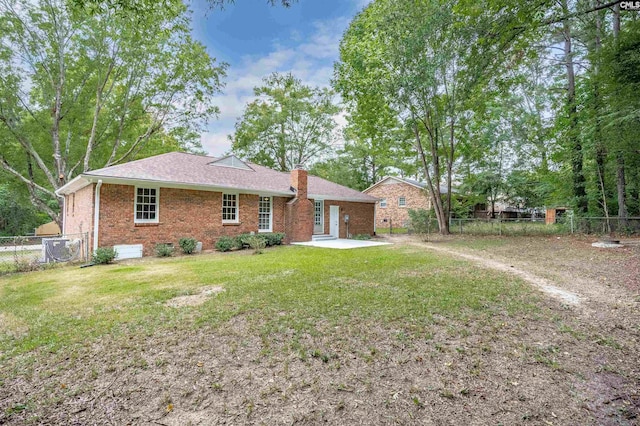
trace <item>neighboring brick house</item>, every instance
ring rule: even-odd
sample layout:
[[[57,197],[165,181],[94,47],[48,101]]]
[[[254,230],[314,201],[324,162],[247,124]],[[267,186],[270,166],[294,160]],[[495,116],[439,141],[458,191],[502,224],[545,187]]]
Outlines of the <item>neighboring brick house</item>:
[[[89,233],[89,246],[94,250],[99,246],[142,245],[144,255],[150,255],[158,243],[177,243],[181,237],[191,237],[203,242],[203,249],[212,249],[219,236],[255,232],[284,232],[288,242],[311,241],[313,234],[327,234],[340,238],[348,237],[347,230],[351,234],[373,234],[376,198],[314,176],[308,176],[306,171],[298,168],[287,174],[251,163],[244,162],[233,156],[219,158],[174,152],[88,172],[81,174],[58,190],[56,194],[64,196],[63,234]],[[348,229],[344,216],[349,215]]]
[[[384,178],[362,192],[379,199],[376,205],[376,216],[375,220],[376,228],[388,228],[390,224],[394,227],[407,227],[409,218],[408,209],[431,209],[431,200],[424,184],[414,180],[390,176]],[[446,192],[446,188],[441,188],[441,191]]]

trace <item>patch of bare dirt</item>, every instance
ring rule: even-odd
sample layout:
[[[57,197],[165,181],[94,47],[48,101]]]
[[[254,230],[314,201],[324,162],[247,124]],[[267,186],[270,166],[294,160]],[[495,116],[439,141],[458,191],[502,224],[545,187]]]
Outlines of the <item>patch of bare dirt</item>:
[[[165,302],[165,306],[173,307],[178,308],[189,306],[189,307],[198,306],[206,302],[210,296],[214,295],[223,291],[224,291],[224,288],[220,286],[214,286],[205,288],[199,293],[191,295],[178,296],[170,299]]]
[[[170,425],[201,424],[361,424],[365,425],[422,424],[438,425],[531,424],[632,425],[636,423],[640,396],[625,376],[637,358],[621,361],[626,352],[560,331],[548,316],[571,314],[554,303],[542,306],[543,314],[513,318],[502,314],[469,323],[438,318],[425,329],[412,331],[401,323],[387,326],[365,320],[339,324],[319,323],[312,334],[289,329],[265,337],[260,331],[262,325],[237,316],[220,328],[192,328],[124,341],[109,338],[73,350],[74,358],[39,353],[19,378],[5,382],[0,394],[4,410],[26,402],[27,409],[0,421],[19,424],[31,421],[64,424],[151,424]]]

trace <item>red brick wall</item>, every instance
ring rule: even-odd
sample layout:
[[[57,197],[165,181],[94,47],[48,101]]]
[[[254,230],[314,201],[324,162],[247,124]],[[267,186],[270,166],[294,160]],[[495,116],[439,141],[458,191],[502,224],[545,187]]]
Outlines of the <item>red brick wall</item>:
[[[324,233],[329,235],[330,227],[330,205],[336,205],[340,207],[339,218],[339,238],[347,238],[347,227],[344,221],[344,215],[349,215],[349,232],[352,236],[359,234],[366,234],[373,235],[374,231],[374,214],[375,204],[371,203],[364,203],[340,201],[328,200],[324,200]]]
[[[291,186],[296,189],[296,197],[300,199],[307,199],[308,172],[306,170],[297,168],[291,171],[290,180],[291,178]]]
[[[314,222],[314,207],[313,202],[306,198],[302,199],[296,198],[286,203],[285,218],[286,226],[285,230],[287,242],[303,242],[312,240]]]
[[[404,227],[409,220],[408,209],[431,209],[431,204],[428,194],[424,190],[411,185],[393,180],[389,180],[368,191],[367,194],[377,198],[387,199],[387,208],[380,208],[380,202],[376,203],[376,227],[389,228],[389,220],[391,220],[394,227]],[[401,196],[406,198],[406,207],[398,207],[398,200]],[[383,221],[387,218],[387,222]]]
[[[94,212],[93,207],[94,190],[95,186],[92,184],[83,188],[72,194],[65,196],[65,210],[63,234],[67,235],[89,233],[89,248],[92,249],[93,227],[92,229]]]
[[[159,222],[150,224],[134,224],[134,194],[135,188],[131,186],[104,184],[101,189],[101,198],[99,240],[99,246],[111,246],[119,244],[143,244],[145,256],[153,254],[155,245],[159,243],[172,243],[177,246],[179,238],[192,237],[203,242],[203,249],[212,249],[217,239],[225,234],[231,236],[239,234],[258,231],[258,195],[239,194],[239,224],[222,224],[222,193],[218,192],[163,188],[159,189],[159,208],[158,212]],[[284,221],[282,215],[286,198],[274,197],[272,208],[274,232],[284,232]]]
[[[313,204],[307,197],[308,172],[300,168],[296,168],[290,173],[291,185],[297,192],[294,199],[287,202],[285,206],[285,230],[287,243],[294,242],[303,242],[312,240],[314,221],[314,208]]]
[[[134,186],[103,184],[101,190],[100,222],[98,243],[100,247],[122,244],[143,244],[145,255],[152,255],[156,244],[161,243],[172,243],[177,246],[178,240],[183,237],[192,237],[203,242],[203,249],[212,249],[217,239],[223,235],[233,235],[258,231],[258,195],[239,194],[239,225],[222,224],[222,193],[216,192],[163,188],[159,188],[159,222],[155,224],[134,224]],[[92,234],[94,185],[90,185],[66,197],[66,216],[64,232],[68,234],[88,232],[90,237],[89,248],[93,249]],[[349,231],[352,235],[361,234],[373,234],[374,204],[325,200],[325,233],[329,233],[330,205],[340,205],[340,238],[346,238],[346,226],[343,220],[345,214],[350,215]],[[273,197],[272,211],[273,219],[273,232],[288,232],[288,237],[295,236],[293,230],[285,230],[288,198],[282,197]],[[311,235],[313,228],[313,202],[309,200],[297,200],[305,204],[298,209],[300,215],[296,223],[300,232]]]

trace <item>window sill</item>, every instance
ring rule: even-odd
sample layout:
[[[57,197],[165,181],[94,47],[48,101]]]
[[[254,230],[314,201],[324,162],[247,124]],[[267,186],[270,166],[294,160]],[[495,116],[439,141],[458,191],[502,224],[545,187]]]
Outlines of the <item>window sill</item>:
[[[222,225],[225,226],[237,226],[241,225],[241,222],[223,222]]]
[[[160,222],[142,222],[138,223],[134,223],[134,226],[137,227],[152,227],[159,226],[160,224]]]

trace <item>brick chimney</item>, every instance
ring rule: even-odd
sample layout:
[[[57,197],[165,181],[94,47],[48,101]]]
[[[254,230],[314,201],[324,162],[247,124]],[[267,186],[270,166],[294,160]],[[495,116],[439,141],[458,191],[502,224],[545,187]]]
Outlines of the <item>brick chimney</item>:
[[[308,172],[299,165],[295,165],[297,166],[291,171],[291,187],[296,190],[296,198],[303,200],[307,200],[307,188]]]
[[[295,190],[296,194],[294,198],[287,202],[285,213],[285,232],[287,242],[296,242],[311,241],[313,233],[314,223],[314,205],[308,198],[308,173],[300,166],[296,166],[291,172],[290,176],[291,187]]]

